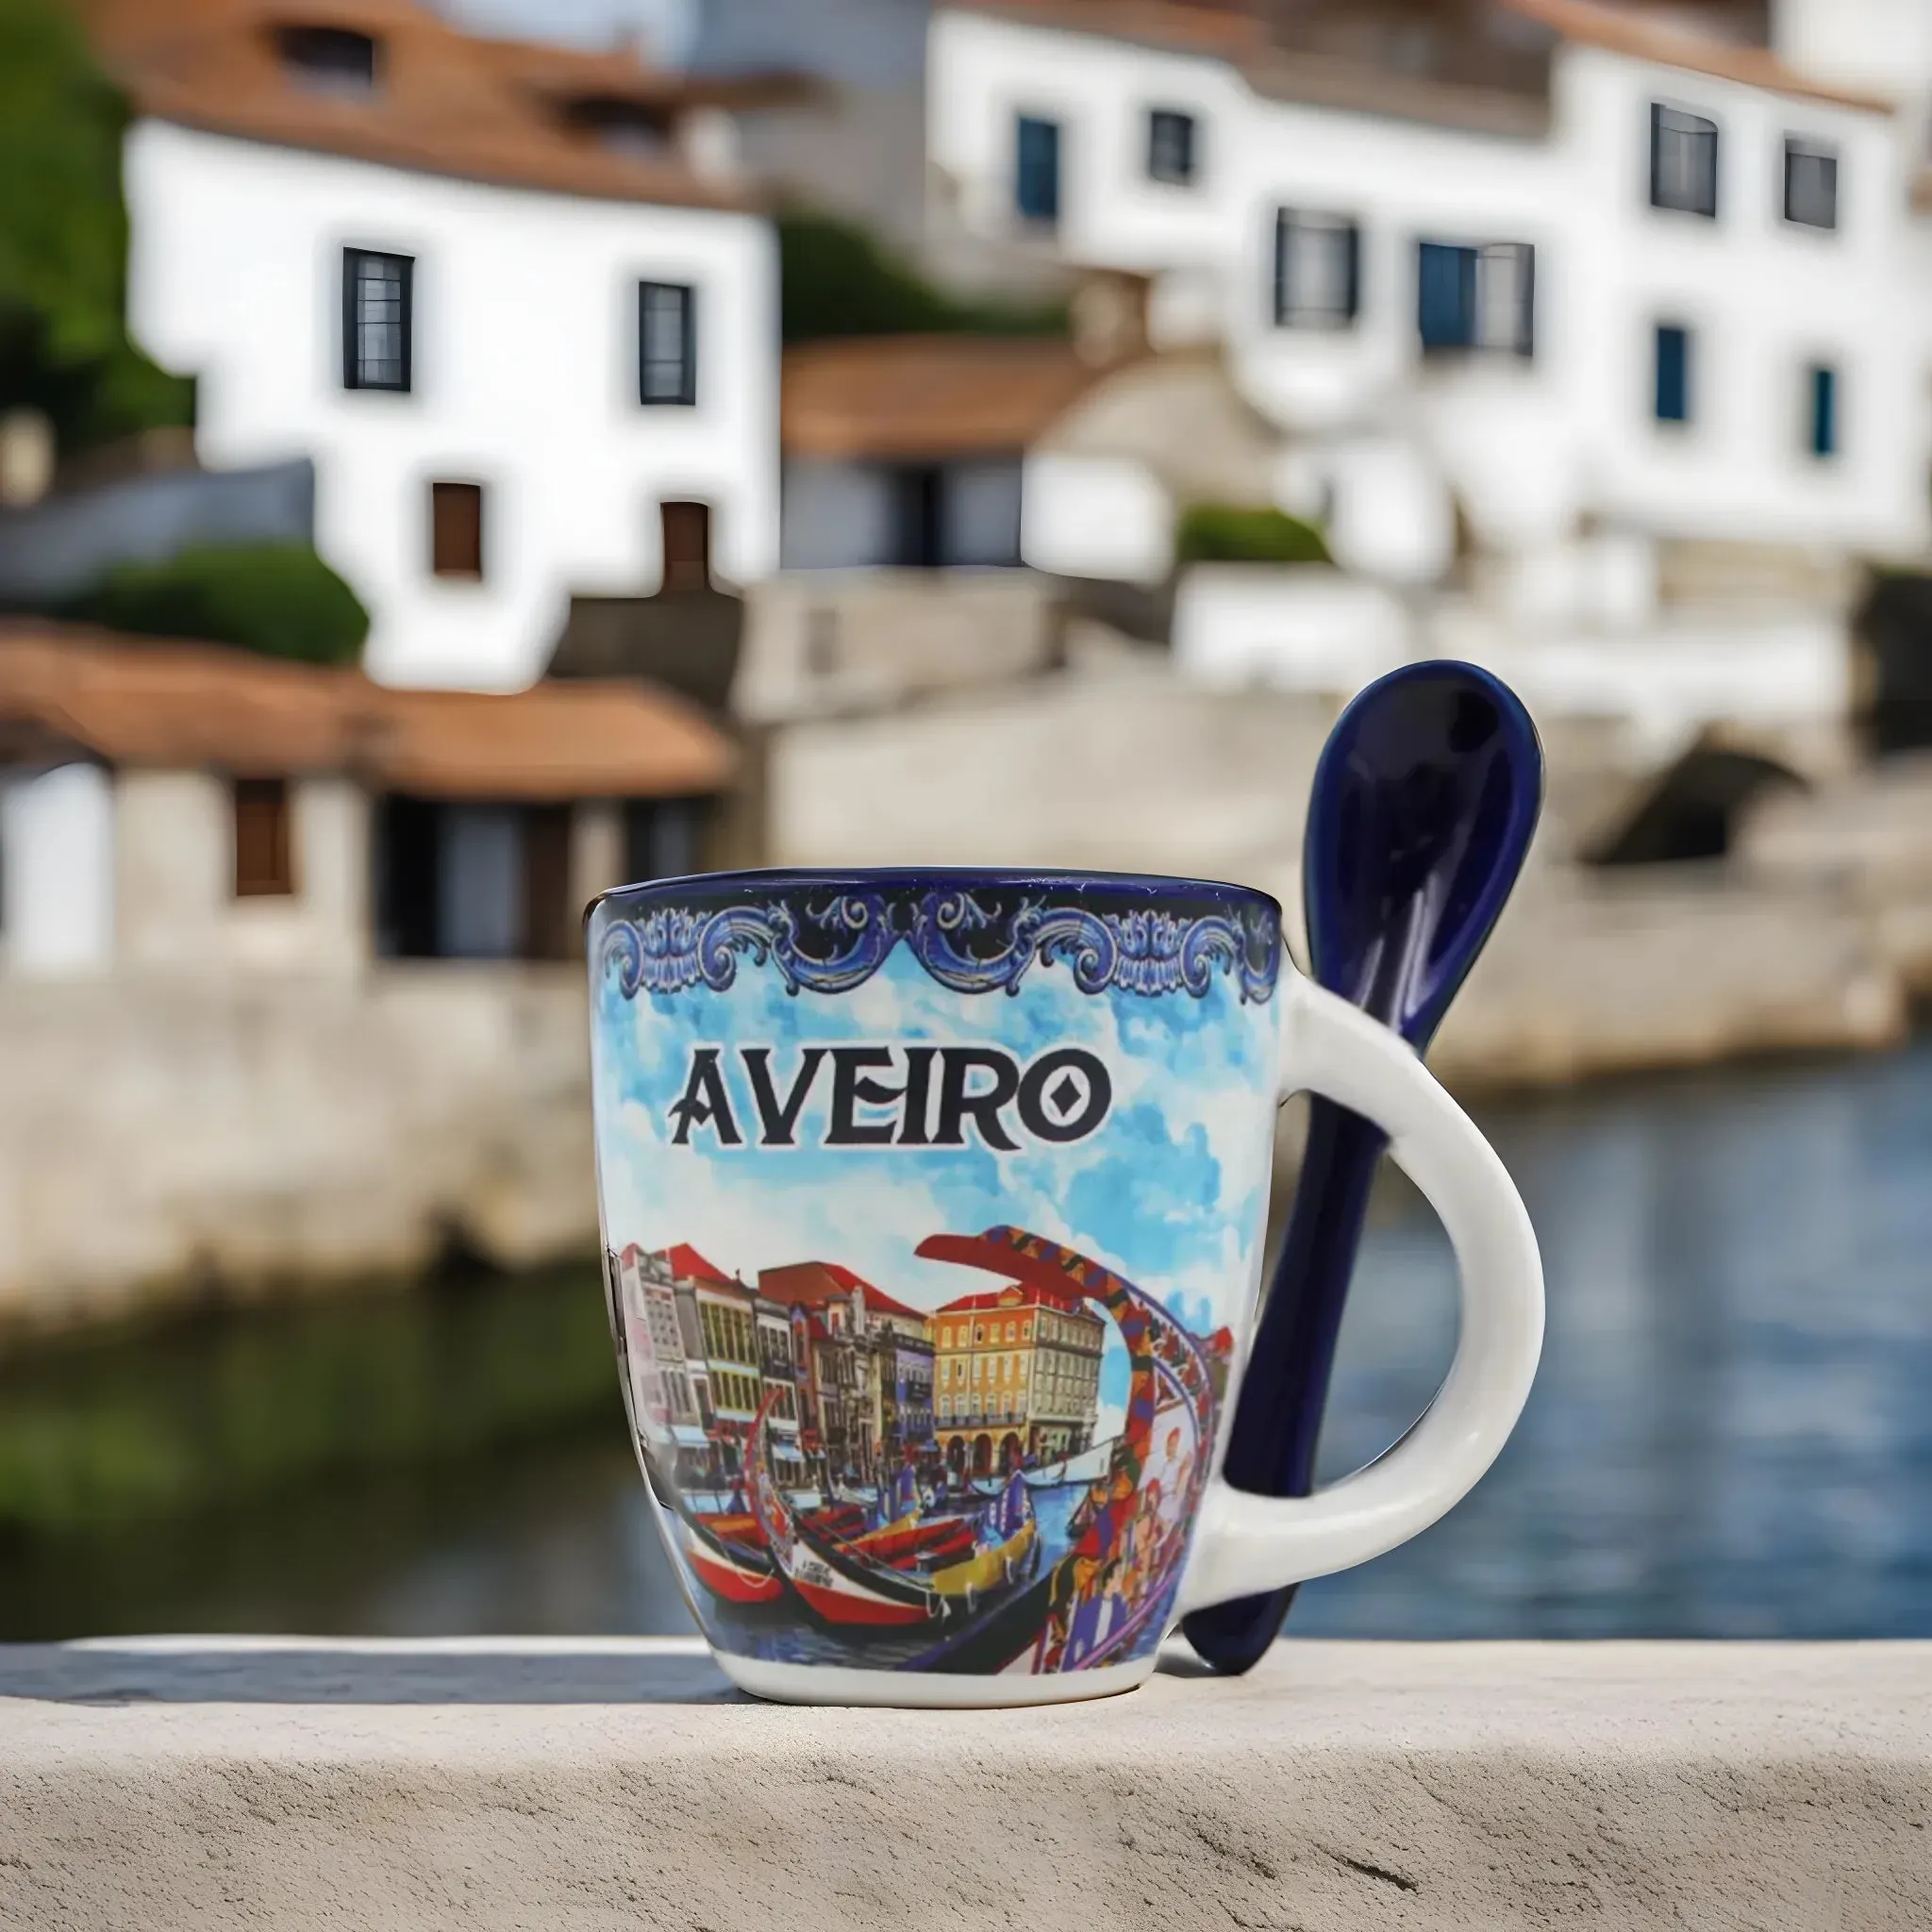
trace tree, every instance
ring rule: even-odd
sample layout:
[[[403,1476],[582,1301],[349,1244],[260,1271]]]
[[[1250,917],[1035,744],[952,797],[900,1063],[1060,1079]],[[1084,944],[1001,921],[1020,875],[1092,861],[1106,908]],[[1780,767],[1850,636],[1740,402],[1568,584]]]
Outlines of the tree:
[[[779,214],[782,331],[787,343],[827,338],[891,334],[951,333],[1003,335],[1065,335],[1069,321],[1064,304],[958,299],[933,286],[858,225],[821,211],[794,208]]]
[[[127,338],[125,315],[127,218],[121,182],[122,143],[127,122],[126,103],[97,67],[77,21],[60,0],[0,0],[0,405],[28,405],[47,411],[64,446],[79,446],[159,425],[192,421],[192,386],[158,369]]]
[[[351,587],[306,543],[265,543],[189,549],[161,563],[122,562],[85,594],[72,601],[61,613],[119,631],[224,643],[298,661],[337,664],[356,662],[369,628],[368,615]]]

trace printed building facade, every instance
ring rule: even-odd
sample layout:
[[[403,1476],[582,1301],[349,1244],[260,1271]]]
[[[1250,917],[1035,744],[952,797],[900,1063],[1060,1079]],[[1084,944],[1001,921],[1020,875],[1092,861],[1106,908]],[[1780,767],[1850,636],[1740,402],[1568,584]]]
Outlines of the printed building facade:
[[[980,1475],[1017,1466],[1022,1459],[1051,1459],[1079,1455],[1091,1445],[1098,1410],[1099,1373],[1107,1324],[1082,1303],[1057,1298],[1036,1288],[1014,1285],[997,1292],[966,1296],[942,1306],[933,1319],[937,1334],[937,1437],[949,1467]]]

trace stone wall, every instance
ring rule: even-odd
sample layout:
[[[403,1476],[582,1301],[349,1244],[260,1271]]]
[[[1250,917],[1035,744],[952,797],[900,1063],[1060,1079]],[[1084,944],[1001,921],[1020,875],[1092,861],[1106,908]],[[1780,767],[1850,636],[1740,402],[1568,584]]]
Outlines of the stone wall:
[[[294,1284],[422,1270],[452,1241],[507,1266],[529,1265],[594,1245],[584,986],[576,967],[388,966],[360,980],[288,976],[130,977],[117,983],[0,984],[0,1333],[104,1319],[145,1304],[276,1291]]]
[[[1058,649],[1060,591],[1051,578],[1018,570],[809,570],[786,572],[747,590],[742,654],[733,694],[734,712],[755,724],[884,709],[937,691],[1005,684],[1039,672],[1052,661]]]
[[[116,966],[124,973],[260,971],[311,975],[359,972],[370,955],[370,801],[361,787],[346,777],[308,778],[290,786],[291,843],[295,891],[286,895],[237,898],[234,803],[230,782],[212,772],[130,769],[115,778],[114,893]]]
[[[974,863],[1109,868],[1247,878],[1272,857],[1298,850],[1311,774],[1335,709],[1322,701],[1267,691],[1212,692],[1178,685],[1158,663],[1152,668],[1049,678],[986,693],[962,693],[892,715],[797,724],[772,740],[767,781],[770,854],[776,864]]]
[[[1907,1032],[1910,990],[1874,917],[1836,894],[1739,879],[1717,868],[1691,866],[1610,874],[1551,869],[1527,878],[1452,1008],[1429,1058],[1438,1075],[1457,1091],[1551,1084],[1648,1069],[1700,1066],[1768,1053],[1864,1051],[1898,1043]]]
[[[226,899],[212,780],[160,775],[129,791],[123,837],[123,918],[132,970],[92,982],[0,982],[0,1329],[80,1324],[141,1304],[422,1268],[452,1241],[510,1266],[588,1250],[594,1241],[583,983],[576,968],[444,963],[359,965],[347,945],[366,922],[353,876],[309,878],[314,908]],[[1898,825],[1931,782],[1918,769],[1780,803],[1751,832],[1736,864],[1592,873],[1560,862],[1567,783],[1554,789],[1557,818],[1430,1057],[1439,1074],[1462,1093],[1774,1051],[1873,1049],[1903,1037],[1910,996],[1932,986],[1932,859]],[[826,864],[981,862],[1141,869],[1232,877],[1275,893],[1299,945],[1298,841],[1326,712],[1279,693],[1185,691],[1161,676],[1124,673],[1043,679],[1025,694],[960,695],[885,718],[815,722],[773,735],[745,810],[764,828],[722,826],[710,861]],[[621,822],[609,806],[577,811],[572,868],[579,898],[608,883],[622,864]],[[304,790],[297,807],[328,824],[315,855],[362,849],[354,797]],[[142,919],[163,903],[174,909],[146,940]]]

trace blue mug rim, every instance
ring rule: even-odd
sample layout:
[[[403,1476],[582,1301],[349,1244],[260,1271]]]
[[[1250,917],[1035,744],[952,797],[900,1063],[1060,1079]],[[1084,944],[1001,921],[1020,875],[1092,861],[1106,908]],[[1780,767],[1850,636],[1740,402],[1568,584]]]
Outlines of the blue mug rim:
[[[586,923],[615,905],[663,897],[726,897],[735,893],[815,889],[838,891],[904,892],[929,886],[991,891],[1040,891],[1147,901],[1209,897],[1224,901],[1245,902],[1271,909],[1279,923],[1284,917],[1281,901],[1262,889],[1232,882],[1158,874],[1037,867],[1004,868],[958,865],[881,867],[774,867],[700,873],[615,886],[597,894],[586,908]]]

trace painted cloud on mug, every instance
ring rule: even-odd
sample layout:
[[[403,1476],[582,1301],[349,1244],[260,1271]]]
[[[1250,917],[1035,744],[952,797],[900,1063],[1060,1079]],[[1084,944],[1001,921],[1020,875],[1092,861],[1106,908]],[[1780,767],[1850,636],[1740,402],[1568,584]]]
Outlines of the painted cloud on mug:
[[[597,1145],[611,1318],[637,1447],[692,1609],[720,1652],[776,1662],[968,1673],[1072,1671],[1145,1658],[1170,1624],[1235,1348],[1257,1290],[1271,1159],[1279,932],[1254,894],[1203,888],[1057,903],[1051,885],[949,891],[775,879],[720,893],[605,902],[591,925]]]

